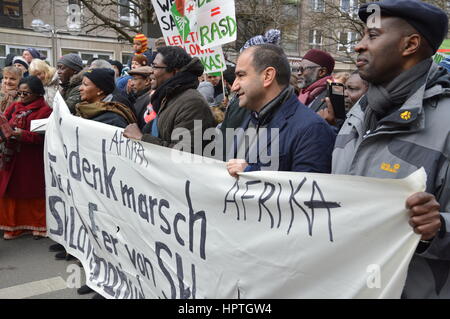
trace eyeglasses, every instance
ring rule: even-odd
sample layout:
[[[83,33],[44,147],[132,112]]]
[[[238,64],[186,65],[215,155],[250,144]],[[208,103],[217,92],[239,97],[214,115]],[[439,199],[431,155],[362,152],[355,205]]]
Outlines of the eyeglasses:
[[[28,96],[34,93],[30,92],[24,91],[19,91],[16,93],[20,96]]]
[[[151,63],[150,66],[151,67],[154,69],[164,69],[168,67],[166,66],[158,66],[153,63]]]
[[[305,67],[299,67],[298,71],[299,73],[303,73],[305,70],[310,69],[319,68],[322,66],[307,66]]]

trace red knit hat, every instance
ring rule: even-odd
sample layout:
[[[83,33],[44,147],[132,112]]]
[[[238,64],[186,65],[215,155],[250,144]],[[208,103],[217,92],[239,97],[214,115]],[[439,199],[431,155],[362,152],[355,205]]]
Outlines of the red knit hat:
[[[146,49],[148,45],[148,38],[143,34],[137,34],[134,38],[133,40],[136,41],[140,41],[143,47],[144,48]],[[144,51],[146,50],[141,50]]]
[[[305,59],[315,63],[322,67],[323,67],[327,68],[328,72],[328,74],[330,74],[334,71],[335,62],[334,58],[328,53],[327,52],[315,49],[311,49],[304,55],[303,59]]]

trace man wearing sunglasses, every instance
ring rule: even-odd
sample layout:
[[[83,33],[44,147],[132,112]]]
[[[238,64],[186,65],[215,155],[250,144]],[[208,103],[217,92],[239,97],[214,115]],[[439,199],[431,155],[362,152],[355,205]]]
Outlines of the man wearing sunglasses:
[[[313,49],[308,51],[301,61],[298,73],[298,83],[301,90],[299,97],[300,101],[315,112],[327,107],[324,101],[323,101],[326,96],[327,81],[332,79],[331,74],[334,70],[335,62],[334,58],[326,52],[317,49]]]

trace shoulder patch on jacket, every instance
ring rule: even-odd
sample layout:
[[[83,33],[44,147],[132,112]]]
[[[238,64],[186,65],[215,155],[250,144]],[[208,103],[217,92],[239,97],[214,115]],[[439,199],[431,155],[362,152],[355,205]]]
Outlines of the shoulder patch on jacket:
[[[417,119],[420,110],[419,108],[415,108],[413,109],[406,110],[404,109],[400,109],[381,120],[380,123],[397,123],[401,125],[409,124],[413,122]]]

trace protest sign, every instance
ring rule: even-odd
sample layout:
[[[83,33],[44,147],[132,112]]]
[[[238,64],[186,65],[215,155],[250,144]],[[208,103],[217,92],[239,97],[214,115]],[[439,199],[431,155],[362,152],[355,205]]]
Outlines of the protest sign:
[[[209,48],[215,46],[224,44],[235,41],[237,36],[237,26],[235,14],[235,5],[234,1],[224,0],[198,0],[198,13],[197,15],[198,29],[200,36],[200,44],[203,49]]]
[[[405,201],[411,194],[425,189],[425,174],[423,168],[404,180],[379,179],[350,176],[288,172],[255,172],[242,174],[238,180],[228,175],[226,163],[122,137],[122,129],[71,115],[58,93],[55,108],[47,126],[45,146],[45,162],[48,234],[82,262],[89,286],[108,298],[400,298],[408,266],[419,240],[409,224]]]
[[[198,57],[201,61],[205,69],[205,73],[219,72],[226,69],[226,64],[222,49],[219,44],[209,46],[207,49],[201,48],[200,44],[199,35],[197,31],[197,14],[195,13],[196,1],[190,0],[175,1],[171,0],[151,0],[161,29],[167,45],[172,46],[179,46],[185,49],[187,53],[194,57]]]

